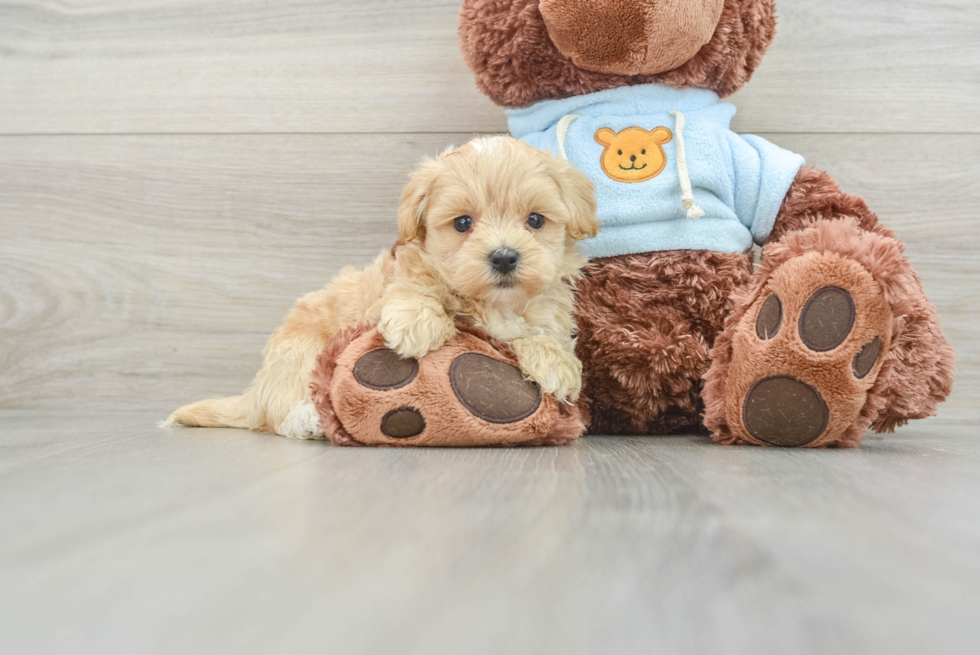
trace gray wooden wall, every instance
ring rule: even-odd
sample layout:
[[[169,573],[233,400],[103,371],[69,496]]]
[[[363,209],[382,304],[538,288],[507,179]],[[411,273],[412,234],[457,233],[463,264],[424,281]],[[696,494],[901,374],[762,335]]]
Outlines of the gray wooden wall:
[[[168,409],[184,401],[242,390],[258,366],[263,341],[300,294],[318,288],[343,265],[361,263],[394,240],[394,204],[406,174],[418,158],[477,133],[505,131],[502,112],[478,93],[457,49],[455,0],[113,0],[0,0],[0,408]],[[941,413],[950,418],[976,417],[980,399],[980,351],[973,337],[980,315],[980,0],[781,0],[780,35],[751,85],[737,95],[736,129],[759,133],[836,174],[846,189],[862,194],[903,239],[959,353],[957,391]]]

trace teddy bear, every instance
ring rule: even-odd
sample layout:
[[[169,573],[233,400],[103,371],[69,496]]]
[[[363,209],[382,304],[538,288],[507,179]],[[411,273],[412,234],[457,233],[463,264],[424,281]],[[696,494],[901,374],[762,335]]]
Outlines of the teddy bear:
[[[854,447],[869,428],[884,433],[913,419],[932,415],[951,390],[954,354],[899,240],[858,196],[845,193],[828,173],[808,165],[802,157],[755,136],[734,134],[729,127],[736,108],[721,100],[747,84],[775,35],[775,0],[463,0],[459,25],[462,51],[481,91],[504,109],[512,135],[562,157],[587,174],[596,186],[600,235],[584,243],[590,262],[576,292],[577,353],[583,364],[583,394],[590,407],[590,433],[652,435],[707,431],[718,443],[794,447]],[[762,247],[761,261],[753,268],[752,244]]]

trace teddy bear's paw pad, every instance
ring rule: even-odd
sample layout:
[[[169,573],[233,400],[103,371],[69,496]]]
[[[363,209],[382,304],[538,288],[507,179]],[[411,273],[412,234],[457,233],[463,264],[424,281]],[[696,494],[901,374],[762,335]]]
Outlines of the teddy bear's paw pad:
[[[424,417],[417,409],[410,407],[400,407],[385,414],[381,422],[381,433],[387,436],[398,439],[405,439],[417,436],[425,430],[426,424]]]
[[[760,445],[799,446],[855,445],[860,439],[859,417],[879,371],[891,336],[891,310],[878,283],[865,268],[853,260],[835,254],[814,252],[789,260],[774,270],[734,330],[725,399],[725,412],[729,428],[738,441]]]
[[[384,391],[398,389],[407,385],[413,381],[418,374],[419,368],[418,361],[412,358],[402,358],[392,350],[387,348],[383,348],[368,352],[359,358],[353,368],[353,376],[359,384],[371,389]]]
[[[825,287],[815,292],[807,301],[800,316],[799,325],[800,339],[807,347],[816,352],[827,352],[842,344],[851,331],[855,320],[855,306],[852,296],[845,290],[838,287]]]
[[[518,367],[482,354],[470,352],[459,355],[454,359],[450,368],[450,384],[459,402],[476,417],[491,423],[516,423],[537,412],[542,400],[541,390],[535,382],[526,379]]]
[[[829,419],[829,408],[820,393],[813,387],[793,377],[787,376],[773,376],[761,380],[754,385],[746,396],[743,407],[743,420],[746,428],[751,435],[764,442],[775,446],[796,447],[806,445],[817,439],[826,429]]]

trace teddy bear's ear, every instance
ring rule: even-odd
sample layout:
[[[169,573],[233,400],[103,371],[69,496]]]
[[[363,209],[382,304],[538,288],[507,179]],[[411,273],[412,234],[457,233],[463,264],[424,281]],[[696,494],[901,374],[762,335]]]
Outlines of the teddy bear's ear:
[[[607,147],[612,144],[616,134],[611,128],[603,127],[596,131],[594,135],[595,141],[602,146]]]
[[[408,242],[425,237],[425,220],[428,196],[435,180],[442,167],[442,159],[447,155],[448,151],[436,158],[425,159],[410,176],[410,181],[402,193],[397,214],[398,239],[402,242]]]
[[[665,127],[658,127],[652,131],[652,137],[659,146],[670,142],[674,138],[671,130]]]

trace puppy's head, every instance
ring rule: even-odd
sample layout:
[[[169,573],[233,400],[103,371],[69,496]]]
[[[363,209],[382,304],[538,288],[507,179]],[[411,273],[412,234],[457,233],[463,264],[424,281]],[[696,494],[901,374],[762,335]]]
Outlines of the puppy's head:
[[[398,216],[399,240],[417,243],[427,266],[437,272],[445,284],[463,297],[487,299],[515,290],[530,298],[550,284],[576,276],[584,261],[578,254],[575,242],[598,233],[593,185],[585,175],[566,162],[508,136],[481,137],[422,164],[403,193]]]

